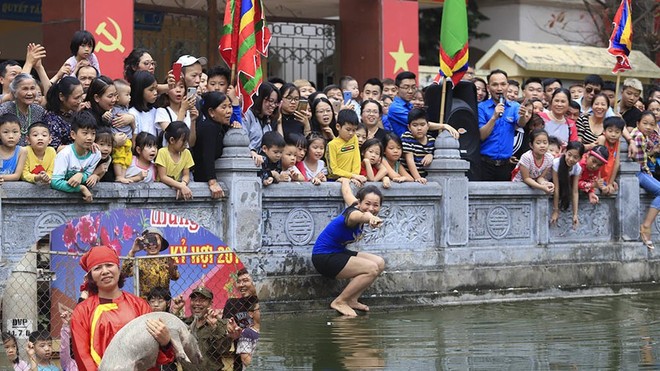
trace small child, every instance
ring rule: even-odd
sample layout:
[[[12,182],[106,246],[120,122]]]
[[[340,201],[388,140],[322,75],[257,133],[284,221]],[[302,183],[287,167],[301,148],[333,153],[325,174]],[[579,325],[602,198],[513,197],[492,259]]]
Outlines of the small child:
[[[113,158],[110,156],[113,149],[114,138],[110,129],[106,127],[100,126],[96,132],[95,143],[99,149],[101,157],[93,173],[89,178],[87,183],[89,187],[94,187],[99,181],[108,182],[115,182],[114,167],[112,167]]]
[[[573,214],[572,218],[573,228],[577,228],[579,223],[578,216],[578,182],[583,169],[578,163],[583,155],[585,150],[584,145],[580,142],[574,141],[568,143],[564,153],[561,157],[553,159],[552,171],[552,175],[554,187],[553,206],[553,211],[551,219],[551,224],[556,224],[559,217],[560,210],[567,210],[572,202],[572,210]]]
[[[298,143],[295,136],[288,135],[285,140],[285,145],[282,152],[281,163],[282,173],[280,177],[280,181],[304,181],[304,177],[300,171],[296,166],[296,159],[298,151]],[[288,177],[284,177],[282,176],[288,173]]]
[[[236,346],[236,354],[240,354],[241,362],[244,368],[250,365],[252,360],[252,355],[256,348],[260,335],[259,333],[260,327],[256,321],[252,321],[252,324],[242,330]],[[248,310],[248,314],[252,319],[255,312],[259,311],[259,302],[252,304]]]
[[[429,126],[426,117],[426,113],[423,109],[413,108],[408,115],[408,130],[403,133],[401,137],[402,145],[405,161],[403,163],[407,170],[412,176],[415,182],[423,184],[427,184],[427,171],[424,169],[432,163],[435,146],[435,138],[427,134]]]
[[[353,111],[349,109],[344,109],[339,112],[336,127],[338,131],[338,136],[329,142],[326,151],[327,164],[329,171],[329,179],[337,179],[341,177],[347,178],[360,187],[367,180],[365,176],[359,175],[361,164],[359,149],[358,139],[355,133],[359,123],[358,115]]]
[[[17,342],[15,336],[11,334],[6,332],[2,332],[2,340],[6,355],[9,360],[13,365],[15,371],[30,371],[30,365],[26,362],[24,360],[20,360],[19,356],[19,352]]]
[[[308,145],[306,137],[304,135],[297,133],[289,133],[289,137],[288,141],[295,143],[297,148],[296,155],[296,165],[304,160],[306,153]]]
[[[550,136],[548,139],[548,153],[552,154],[553,158],[557,158],[561,156],[561,142],[558,138],[554,136]]]
[[[135,146],[131,164],[126,171],[126,177],[133,182],[140,182],[147,183],[154,182],[156,179],[157,171],[154,162],[158,149],[157,146],[157,139],[154,135],[147,132],[141,132],[135,136]]]
[[[31,369],[41,371],[60,371],[58,367],[51,363],[52,349],[52,339],[48,331],[44,330],[32,332],[29,336],[28,349],[27,351],[31,358]]]
[[[28,182],[39,184],[50,184],[50,180],[52,176],[56,152],[54,148],[49,146],[51,139],[50,133],[48,125],[39,121],[32,124],[28,127],[28,141],[29,145],[25,147],[27,152],[26,157],[26,162],[23,170],[21,179]]]
[[[171,302],[171,294],[169,290],[160,286],[156,286],[149,291],[146,298],[153,312],[167,312]]]
[[[93,198],[88,181],[101,158],[101,154],[92,150],[97,127],[96,120],[91,112],[87,111],[82,111],[73,115],[71,126],[71,134],[73,141],[72,145],[67,146],[56,155],[51,186],[54,189],[66,192],[74,193],[79,192],[83,195],[83,200],[87,202],[92,202]]]
[[[313,132],[308,135],[307,140],[307,145],[306,154],[304,160],[297,163],[296,165],[301,173],[302,173],[305,181],[310,181],[313,185],[318,185],[322,182],[326,182],[327,170],[323,159],[325,152],[326,142],[324,137],[318,133]]]
[[[115,181],[123,183],[131,183],[131,180],[126,177],[126,171],[132,160],[132,140],[135,129],[135,122],[130,123],[132,124],[119,127],[112,126],[112,132],[114,144],[112,151],[112,159]],[[131,87],[129,83],[121,79],[117,79],[113,81],[117,91],[118,98],[116,103],[111,111],[110,123],[117,117],[124,114],[129,114],[129,106],[131,98]]]
[[[190,130],[184,122],[180,121],[173,121],[163,132],[164,137],[168,144],[167,147],[159,149],[157,155],[155,163],[157,167],[158,177],[161,182],[171,187],[176,189],[176,199],[180,199],[189,200],[193,198],[192,192],[188,186],[190,179],[190,168],[194,166],[194,161],[192,157],[191,152],[187,149]]]
[[[398,88],[395,82],[392,78],[386,78],[382,80],[383,86],[383,90],[382,94],[388,96],[392,97],[391,99],[396,96],[397,96],[398,92]]]
[[[77,364],[71,355],[71,336],[70,321],[72,312],[67,310],[63,310],[60,315],[62,323],[60,334],[60,363],[63,370],[70,371],[77,371],[78,369]]]
[[[606,147],[601,145],[597,145],[583,156],[579,163],[582,170],[578,185],[579,189],[588,194],[590,203],[595,204],[599,203],[599,198],[596,194],[597,189],[602,192],[605,188],[605,183],[600,176],[600,168],[607,163],[609,157],[609,153]]]
[[[261,169],[258,174],[262,181],[263,186],[267,186],[273,183],[277,183],[283,178],[285,182],[289,180],[289,175],[282,172],[282,165],[281,161],[284,148],[286,144],[282,135],[275,131],[271,131],[263,134],[262,141],[261,154],[263,158]]]
[[[412,177],[401,163],[402,151],[402,144],[401,139],[392,132],[388,132],[385,136],[384,143],[385,143],[384,154],[384,159],[383,163],[388,170],[388,177],[393,181],[399,183],[407,181],[413,181]]]
[[[531,149],[522,155],[516,167],[512,173],[512,181],[517,182],[523,182],[533,188],[541,190],[548,194],[554,193],[554,186],[552,182],[548,181],[554,157],[548,151],[548,133],[543,130],[536,130],[530,134],[530,145]]]
[[[71,56],[66,60],[64,64],[68,64],[71,68],[71,72],[70,76],[76,76],[76,72],[83,66],[91,66],[95,68],[99,76],[101,72],[98,60],[95,54],[94,55],[95,41],[94,37],[88,30],[79,30],[74,33],[70,45]]]
[[[608,151],[608,162],[600,169],[600,176],[605,183],[603,194],[612,194],[618,191],[618,185],[616,182],[616,178],[618,174],[620,159],[619,149],[620,139],[625,126],[625,122],[621,117],[615,116],[604,118],[603,125],[603,135],[599,136],[597,140],[597,145],[604,145]]]
[[[383,144],[378,138],[370,138],[361,147],[361,154],[362,162],[360,175],[366,176],[368,181],[378,181],[382,180],[384,188],[388,189],[391,185],[387,172],[387,168],[382,163]]]
[[[355,134],[358,140],[358,145],[361,147],[367,139],[367,131],[366,127],[363,123],[359,123],[355,132]]]
[[[18,145],[21,138],[21,128],[19,120],[17,116],[10,113],[0,116],[0,184],[4,181],[16,181],[20,180],[24,168],[28,150]]]
[[[353,110],[359,118],[361,115],[361,110],[357,100],[360,95],[359,86],[358,82],[353,77],[349,76],[344,76],[340,78],[339,83],[342,92],[350,93],[351,99],[343,102],[344,106]]]

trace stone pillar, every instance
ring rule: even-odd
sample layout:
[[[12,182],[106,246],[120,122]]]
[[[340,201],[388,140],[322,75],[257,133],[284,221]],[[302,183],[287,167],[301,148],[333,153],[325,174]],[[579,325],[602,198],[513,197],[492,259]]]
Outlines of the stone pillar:
[[[468,202],[469,198],[468,191],[469,185],[466,173],[469,169],[469,162],[460,158],[459,142],[446,131],[442,131],[437,138],[435,144],[434,160],[428,169],[428,180],[439,183],[442,189],[441,207],[436,216],[438,238],[441,247],[460,246],[467,245],[468,241],[469,222],[468,215]]]
[[[38,305],[37,262],[36,245],[32,247],[13,268],[13,270],[2,295],[2,317],[3,329],[8,330],[7,323],[13,320],[27,320],[31,323],[32,331],[36,331],[38,326]],[[25,355],[24,346],[28,340],[23,336],[18,339],[19,351],[22,355]]]
[[[639,171],[640,167],[636,161],[629,161],[627,153],[628,149],[627,143],[622,136],[619,150],[620,154],[619,185],[619,190],[616,199],[617,219],[618,229],[616,232],[619,238],[625,241],[635,241],[639,240],[639,230],[642,220],[646,213],[647,209],[640,209],[640,189],[639,182],[636,175]]]
[[[226,243],[242,257],[248,257],[260,251],[262,239],[262,189],[260,180],[257,176],[258,169],[252,159],[248,148],[249,140],[246,134],[240,129],[231,129],[225,134],[223,156],[215,162],[217,176],[228,188],[226,204],[226,218],[223,224],[223,230]],[[250,264],[244,260],[244,263],[255,276],[258,262],[254,261]]]

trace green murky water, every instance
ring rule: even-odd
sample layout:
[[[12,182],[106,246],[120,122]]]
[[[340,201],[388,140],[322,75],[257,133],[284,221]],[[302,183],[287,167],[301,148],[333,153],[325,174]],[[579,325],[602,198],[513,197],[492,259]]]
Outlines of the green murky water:
[[[287,316],[283,318],[268,316],[263,319],[261,338],[251,370],[359,370],[370,369],[405,370],[660,370],[660,292],[644,292],[635,295],[517,302],[426,308],[400,312],[373,312],[366,316],[350,319],[323,314]]]

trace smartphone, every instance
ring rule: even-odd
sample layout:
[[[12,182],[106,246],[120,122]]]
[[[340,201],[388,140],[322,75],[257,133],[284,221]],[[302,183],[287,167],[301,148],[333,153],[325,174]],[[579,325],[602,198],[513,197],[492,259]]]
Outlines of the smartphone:
[[[343,96],[345,105],[346,104],[348,104],[352,98],[352,93],[349,91],[343,91]]]
[[[333,98],[329,100],[331,101],[335,113],[339,112],[339,111],[341,108],[342,102],[339,100]]]
[[[197,94],[197,88],[195,87],[190,87],[188,88],[187,89],[187,97],[191,97]]]
[[[180,63],[176,63],[175,61],[172,66],[173,75],[174,75],[175,82],[177,82],[180,80],[182,71],[182,64]]]
[[[304,99],[300,99],[297,107],[297,111],[303,112],[303,113],[307,111],[308,105],[308,100]]]

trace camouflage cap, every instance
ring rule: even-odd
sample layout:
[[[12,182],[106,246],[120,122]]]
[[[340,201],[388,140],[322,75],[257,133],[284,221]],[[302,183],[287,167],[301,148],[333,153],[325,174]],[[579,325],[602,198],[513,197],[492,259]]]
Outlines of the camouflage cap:
[[[197,295],[200,295],[205,297],[208,299],[213,299],[213,293],[209,290],[203,286],[199,286],[191,292],[190,297],[191,298]]]

